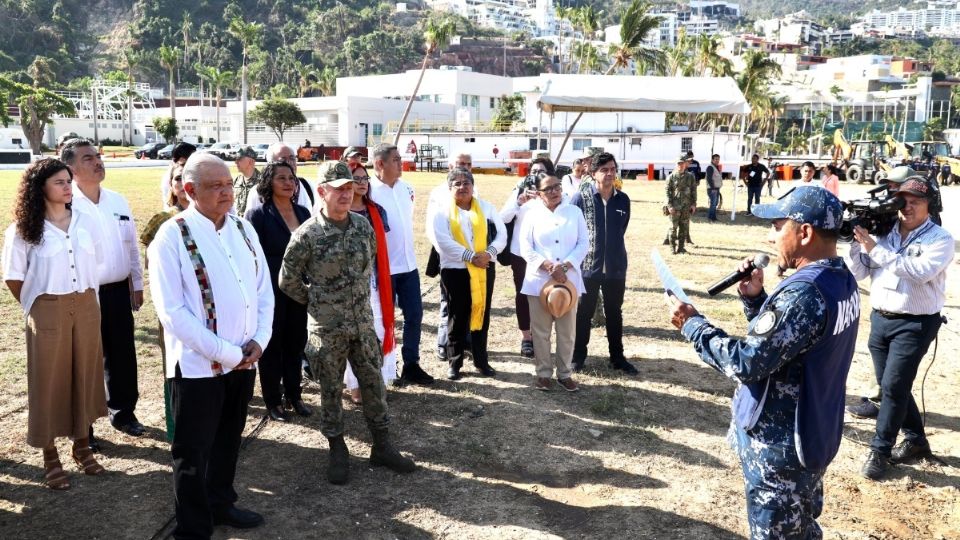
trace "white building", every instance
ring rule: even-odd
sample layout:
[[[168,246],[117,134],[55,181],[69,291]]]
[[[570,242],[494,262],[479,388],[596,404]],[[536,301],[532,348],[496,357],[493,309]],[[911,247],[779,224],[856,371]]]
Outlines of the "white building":
[[[698,15],[702,15],[712,17],[739,17],[741,12],[739,3],[730,2],[718,0],[690,0],[689,5],[691,12]]]
[[[928,33],[945,36],[960,36],[960,2],[928,1],[926,9],[909,9],[901,7],[894,11],[882,12],[876,9],[863,16],[864,27],[868,30],[873,29],[889,35],[910,34],[921,35]]]
[[[765,36],[776,41],[806,45],[823,43],[825,39],[826,29],[818,23],[805,11],[801,11],[783,17],[756,21],[754,28]]]
[[[436,10],[442,10],[457,13],[479,26],[512,32],[526,32],[536,37],[559,34],[561,30],[565,33],[574,32],[569,22],[557,19],[553,0],[426,0],[427,4]]]

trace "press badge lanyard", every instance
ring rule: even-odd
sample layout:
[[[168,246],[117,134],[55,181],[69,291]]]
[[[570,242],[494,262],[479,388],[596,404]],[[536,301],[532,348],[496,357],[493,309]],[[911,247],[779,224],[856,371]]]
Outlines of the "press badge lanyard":
[[[896,251],[896,255],[900,255],[913,243],[918,240],[921,236],[935,225],[931,220],[926,226],[919,231]]]

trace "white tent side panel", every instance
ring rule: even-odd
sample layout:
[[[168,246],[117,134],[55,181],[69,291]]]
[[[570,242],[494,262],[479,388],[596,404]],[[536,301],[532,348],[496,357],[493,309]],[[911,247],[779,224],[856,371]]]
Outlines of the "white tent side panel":
[[[546,112],[606,112],[651,111],[692,113],[749,114],[750,107],[735,81],[729,77],[668,77],[581,75],[551,75],[538,101],[539,107]]]

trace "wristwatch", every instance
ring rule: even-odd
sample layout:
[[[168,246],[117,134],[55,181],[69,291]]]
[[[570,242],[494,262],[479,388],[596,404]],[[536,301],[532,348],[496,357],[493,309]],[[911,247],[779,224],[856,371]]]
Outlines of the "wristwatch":
[[[565,262],[561,265],[561,267],[565,273],[566,272],[570,270],[570,266],[569,263]]]

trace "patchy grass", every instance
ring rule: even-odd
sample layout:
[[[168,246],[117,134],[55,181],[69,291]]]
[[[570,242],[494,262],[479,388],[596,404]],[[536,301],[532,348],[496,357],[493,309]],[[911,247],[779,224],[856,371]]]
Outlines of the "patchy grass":
[[[604,329],[594,329],[586,372],[579,377],[581,393],[533,391],[533,361],[519,357],[519,336],[513,314],[513,287],[509,269],[498,266],[490,338],[491,361],[500,374],[494,379],[474,377],[468,365],[460,382],[442,380],[447,368],[435,359],[437,280],[422,277],[425,307],[421,354],[424,369],[441,378],[433,388],[390,388],[391,432],[399,447],[417,460],[422,470],[404,477],[367,466],[370,440],[359,407],[345,405],[346,438],[353,457],[349,486],[331,487],[324,479],[328,446],[319,431],[319,415],[285,424],[269,423],[250,437],[265,411],[258,386],[247,425],[248,444],[242,452],[236,484],[241,505],[264,513],[268,525],[244,537],[329,537],[346,534],[361,538],[738,538],[746,534],[740,467],[725,441],[733,383],[704,365],[669,323],[661,288],[649,260],[650,249],[659,248],[668,224],[658,210],[664,197],[662,182],[627,181],[626,190],[634,204],[627,240],[630,266],[624,310],[626,355],[641,371],[631,379],[607,368]],[[65,462],[75,488],[65,494],[43,489],[40,452],[25,446],[26,398],[22,314],[8,293],[0,295],[0,385],[0,537],[5,538],[76,537],[159,538],[172,515],[170,456],[163,432],[162,373],[155,336],[156,318],[150,299],[136,316],[140,372],[138,416],[149,428],[146,436],[137,440],[115,432],[104,419],[95,426],[105,442],[102,462],[110,474],[86,478]],[[844,443],[825,480],[826,503],[821,521],[828,538],[960,538],[960,509],[957,490],[960,443],[957,403],[958,335],[947,327],[940,335],[939,354],[926,382],[928,436],[941,462],[899,467],[891,481],[874,484],[857,476],[873,427],[871,422],[849,421]],[[703,291],[708,284],[731,270],[740,258],[766,248],[766,224],[745,216],[712,224],[705,221],[704,192],[690,231],[696,243],[684,257],[663,254],[701,311],[735,336],[747,327],[733,292],[710,298]],[[140,226],[160,207],[158,187],[161,169],[111,169],[105,186],[126,195]],[[417,195],[416,248],[422,269],[428,250],[422,218],[429,190],[443,179],[438,173],[406,173]],[[857,353],[848,383],[851,400],[871,383],[873,369],[865,346],[870,322],[862,317]],[[481,175],[477,184],[482,197],[500,207],[516,179]],[[11,207],[18,174],[0,171],[0,207]],[[316,384],[306,384],[304,398],[315,407],[320,406]],[[237,531],[218,528],[214,538],[227,538]],[[301,166],[301,175],[313,178],[316,166]],[[947,303],[955,310],[959,304],[954,286]],[[866,189],[842,185],[845,197]],[[734,196],[728,182],[724,198],[728,209]],[[9,224],[9,212],[1,213],[0,225]],[[768,290],[778,281],[768,272]]]

